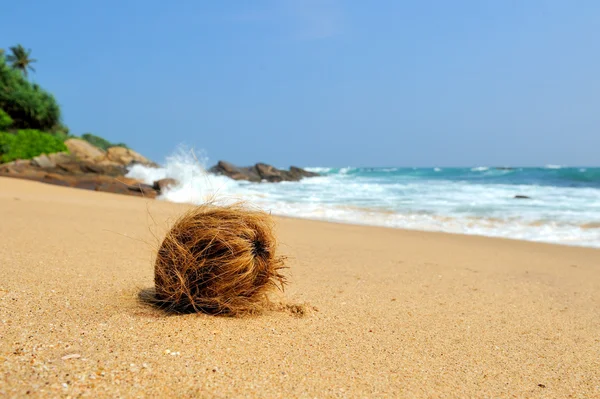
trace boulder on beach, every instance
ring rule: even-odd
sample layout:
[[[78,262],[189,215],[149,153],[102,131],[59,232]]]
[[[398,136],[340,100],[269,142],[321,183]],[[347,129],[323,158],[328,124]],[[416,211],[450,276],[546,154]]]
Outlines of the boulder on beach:
[[[95,146],[84,140],[80,139],[73,138],[65,141],[64,143],[67,148],[72,155],[79,160],[88,160],[92,161],[105,156],[105,151]]]
[[[86,161],[104,165],[109,164],[127,166],[134,164],[139,164],[156,167],[156,164],[140,154],[130,149],[123,147],[110,147],[105,151],[95,146],[84,140],[73,138],[65,141],[65,144],[69,151],[69,154],[79,161]]]
[[[117,163],[118,164],[127,166],[133,164],[139,164],[156,167],[157,165],[140,154],[130,149],[122,147],[109,147],[106,153],[106,160]]]
[[[73,174],[58,170],[38,168],[31,165],[28,167],[16,168],[13,166],[0,165],[0,176],[9,177],[14,177],[27,180],[31,180],[50,184],[83,189],[146,197],[147,198],[154,198],[159,194],[153,187],[140,182],[134,179],[130,179],[122,176],[112,176],[90,173],[85,173]]]
[[[29,160],[18,160],[0,165],[0,176],[19,178],[63,186],[122,194],[141,196],[148,198],[154,198],[169,184],[174,182],[165,182],[151,186],[137,180],[126,178],[129,165],[139,163],[149,166],[157,165],[134,151],[121,147],[110,147],[108,152],[96,147],[84,140],[76,139],[69,139],[64,142],[70,153],[65,152],[39,155]]]

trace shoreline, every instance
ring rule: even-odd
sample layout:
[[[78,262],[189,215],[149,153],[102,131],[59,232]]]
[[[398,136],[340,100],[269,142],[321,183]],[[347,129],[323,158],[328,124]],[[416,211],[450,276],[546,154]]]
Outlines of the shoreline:
[[[349,226],[384,229],[389,230],[398,230],[409,233],[413,233],[436,234],[454,236],[479,238],[515,242],[521,242],[531,244],[537,244],[573,248],[588,249],[598,251],[600,251],[600,246],[597,247],[573,244],[558,243],[545,241],[539,241],[522,239],[488,235],[453,232],[449,232],[438,230],[423,230],[398,227],[385,226],[370,224],[363,224],[355,222],[320,219],[305,218],[276,214],[272,215],[277,218],[297,220],[308,221]],[[156,200],[168,202],[169,201],[158,199]]]
[[[388,226],[349,221],[293,216],[275,213],[271,214],[277,218],[297,220],[302,220],[325,223],[329,223],[350,226],[354,226],[395,230],[410,232],[431,234],[454,235],[465,237],[477,237],[498,240],[507,240],[513,242],[521,242],[575,248],[591,249],[600,251],[600,246],[590,246],[578,244],[571,244],[528,239],[514,238],[492,235],[488,235],[472,233],[454,232],[439,230],[432,230],[411,228]],[[173,202],[163,198],[159,195],[155,197],[144,197],[142,192],[140,199],[166,203],[186,207],[192,207],[197,205],[190,203]],[[0,180],[5,179],[28,181],[34,183],[60,187],[60,186],[49,183],[9,176],[0,176]],[[77,188],[71,188],[73,189],[105,194],[120,195],[120,194]],[[264,209],[258,205],[249,202],[249,205]]]
[[[141,293],[153,286],[153,260],[156,244],[168,227],[189,205],[0,178],[0,236],[4,237],[0,252],[0,331],[0,396],[73,397],[90,393],[96,397],[480,397],[595,397],[600,395],[600,324],[600,268],[597,249],[502,239],[276,217],[276,231],[280,253],[286,256],[290,282],[283,293],[273,292],[272,301],[306,307],[303,315],[274,309],[253,317],[232,318],[201,315],[168,315],[138,300]]]
[[[524,172],[518,176],[487,176],[487,172],[464,174],[451,172],[445,177],[440,173],[418,174],[414,176],[408,172],[379,172],[368,169],[349,175],[338,171],[309,179],[301,183],[273,187],[261,184],[237,184],[206,173],[184,155],[171,161],[163,170],[164,176],[175,176],[182,184],[163,193],[162,198],[177,201],[186,200],[192,202],[202,201],[204,195],[218,192],[220,196],[249,198],[266,210],[272,209],[276,214],[313,220],[362,225],[374,225],[421,231],[442,231],[450,233],[517,239],[533,242],[545,242],[571,246],[600,248],[600,228],[596,228],[600,214],[593,206],[600,192],[592,180],[598,171],[568,171],[576,175],[547,175],[553,171]],[[154,178],[154,173],[139,167],[133,174],[128,175],[149,184]],[[195,173],[181,174],[173,171],[189,166]],[[311,198],[304,198],[306,189]]]

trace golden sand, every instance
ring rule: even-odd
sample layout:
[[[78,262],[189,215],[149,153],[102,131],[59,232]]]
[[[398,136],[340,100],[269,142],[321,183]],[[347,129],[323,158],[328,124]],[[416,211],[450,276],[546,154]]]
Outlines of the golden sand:
[[[153,255],[168,227],[187,207],[181,205],[0,178],[0,397],[262,397],[266,398],[315,397],[377,398],[382,397],[510,397],[587,398],[600,397],[600,250],[477,237],[408,231],[276,218],[281,253],[288,256],[290,283],[281,299],[283,306],[258,317],[233,318],[202,315],[167,315],[139,299],[153,284]]]

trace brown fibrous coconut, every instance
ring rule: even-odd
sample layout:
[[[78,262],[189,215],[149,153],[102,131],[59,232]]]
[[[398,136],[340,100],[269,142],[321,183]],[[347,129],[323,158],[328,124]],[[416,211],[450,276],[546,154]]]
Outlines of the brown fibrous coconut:
[[[194,208],[179,218],[167,234],[160,247],[155,264],[155,295],[160,304],[171,310],[179,312],[198,312],[235,315],[260,311],[268,303],[267,292],[276,287],[283,289],[285,278],[281,273],[284,263],[284,258],[276,255],[276,238],[273,231],[273,221],[270,215],[262,211],[250,209],[240,204],[224,206],[205,205]]]

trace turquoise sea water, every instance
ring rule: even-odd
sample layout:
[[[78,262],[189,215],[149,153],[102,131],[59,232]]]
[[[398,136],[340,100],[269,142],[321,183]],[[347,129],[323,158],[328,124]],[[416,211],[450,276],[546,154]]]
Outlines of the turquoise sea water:
[[[135,166],[128,175],[150,183],[158,178],[171,177],[178,179],[182,183],[167,192],[161,199],[176,202],[201,203],[214,196],[224,201],[245,200],[275,214],[297,217],[349,223],[489,236],[593,247],[600,247],[600,168],[550,166],[535,168],[503,168],[483,167],[461,168],[337,168],[315,167],[307,169],[321,173],[320,177],[305,179],[299,182],[267,183],[238,182],[221,176],[208,175],[194,158],[180,154],[168,159],[163,168],[153,169]],[[524,195],[529,199],[515,199]]]
[[[317,171],[325,175],[333,175],[342,174],[359,178],[376,179],[382,184],[393,184],[400,181],[422,180],[441,181],[467,182],[475,184],[501,184],[524,185],[534,185],[560,187],[571,187],[594,188],[600,189],[600,167],[565,167],[550,165],[545,167],[513,168],[498,167],[444,168],[403,168],[399,167],[353,168],[307,168],[310,170]]]

